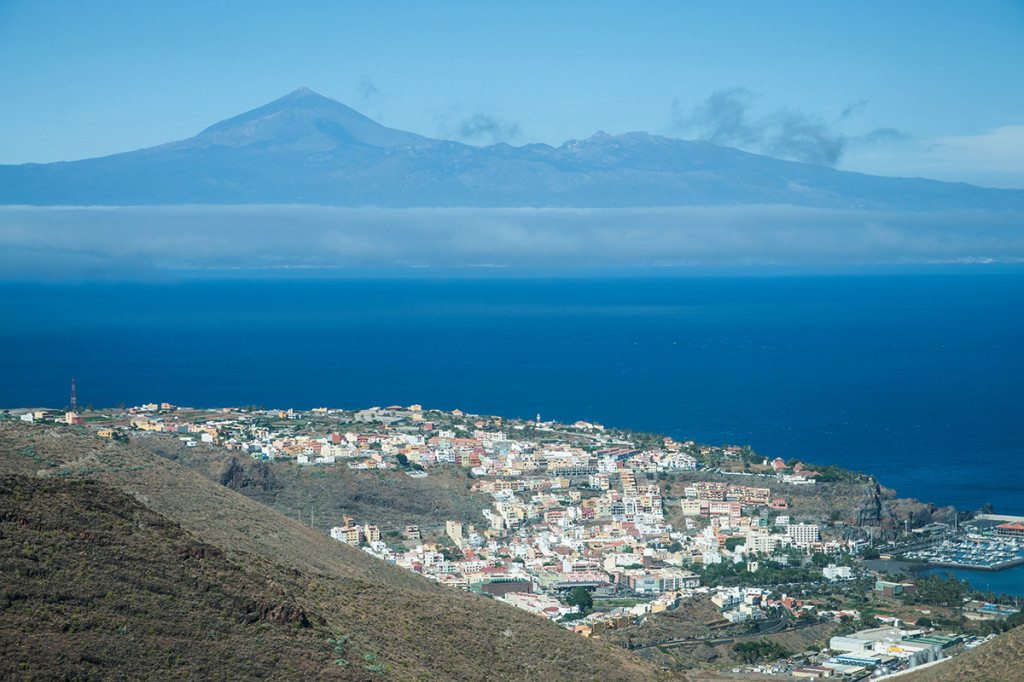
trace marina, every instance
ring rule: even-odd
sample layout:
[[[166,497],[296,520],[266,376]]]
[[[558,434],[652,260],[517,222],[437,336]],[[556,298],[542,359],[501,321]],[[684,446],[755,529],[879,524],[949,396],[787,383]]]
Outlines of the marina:
[[[979,570],[1000,570],[1024,564],[1024,543],[1015,539],[989,537],[973,534],[955,538],[948,538],[933,546],[905,553],[904,558],[913,560],[924,561],[934,566],[956,568],[963,568]]]

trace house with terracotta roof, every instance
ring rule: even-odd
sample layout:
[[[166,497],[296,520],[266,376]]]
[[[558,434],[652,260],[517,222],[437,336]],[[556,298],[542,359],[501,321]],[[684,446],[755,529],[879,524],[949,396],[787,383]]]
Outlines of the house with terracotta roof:
[[[995,527],[995,534],[1006,537],[1024,538],[1024,524],[1020,523],[1004,523]]]

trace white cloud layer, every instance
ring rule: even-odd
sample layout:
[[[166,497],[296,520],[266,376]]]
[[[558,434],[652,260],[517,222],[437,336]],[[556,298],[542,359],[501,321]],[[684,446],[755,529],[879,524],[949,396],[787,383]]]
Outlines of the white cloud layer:
[[[99,277],[147,277],[182,269],[291,268],[328,267],[344,272],[380,267],[472,268],[481,266],[547,268],[780,264],[801,266],[914,263],[957,261],[1024,262],[1024,213],[966,211],[936,213],[829,210],[779,206],[708,207],[644,209],[359,209],[307,206],[0,207],[0,279],[87,279]]]

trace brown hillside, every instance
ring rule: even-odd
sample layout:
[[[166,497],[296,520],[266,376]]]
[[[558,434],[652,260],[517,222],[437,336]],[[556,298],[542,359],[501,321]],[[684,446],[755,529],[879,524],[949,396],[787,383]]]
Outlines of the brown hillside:
[[[216,548],[197,541],[175,525],[104,482],[0,476],[0,557],[4,578],[0,596],[0,678],[9,679],[20,677],[82,679],[103,673],[139,678],[156,673],[173,677],[286,677],[317,676],[333,672],[332,644],[327,641],[322,617],[302,611],[284,586],[247,566],[234,563]]]
[[[436,466],[427,479],[414,479],[400,473],[352,470],[343,465],[324,467],[299,466],[292,461],[254,461],[247,456],[216,446],[187,447],[176,438],[165,434],[141,434],[132,441],[219,482],[247,496],[306,523],[313,517],[315,526],[325,530],[340,523],[343,515],[351,515],[359,522],[373,523],[385,530],[403,528],[410,523],[424,528],[442,527],[449,518],[472,524],[484,523],[481,510],[490,506],[491,497],[470,492],[472,480],[457,470]]]
[[[377,676],[370,667],[396,679],[648,679],[660,673],[622,650],[582,638],[544,620],[491,600],[441,587],[424,578],[371,558],[244,496],[139,447],[102,441],[79,428],[30,426],[8,422],[0,425],[0,474],[25,476],[61,486],[17,492],[27,481],[7,484],[4,505],[12,519],[39,516],[31,500],[40,495],[70,495],[67,507],[76,508],[75,492],[63,489],[64,484],[85,481],[104,483],[137,501],[139,508],[124,510],[128,515],[151,513],[181,527],[168,536],[124,535],[130,524],[109,519],[109,513],[89,507],[65,526],[40,535],[29,551],[39,556],[51,555],[68,532],[94,533],[113,523],[116,542],[135,549],[122,555],[138,574],[133,598],[141,605],[141,621],[162,602],[155,595],[176,602],[180,630],[143,629],[135,645],[161,650],[161,633],[199,640],[214,622],[228,631],[221,650],[224,657],[233,651],[231,637],[244,637],[248,631],[227,628],[223,619],[252,620],[238,611],[265,613],[251,604],[294,605],[306,618],[310,627],[257,619],[248,626],[274,631],[267,649],[277,652],[280,670],[266,669],[269,677],[305,676],[292,652],[299,648],[316,674],[350,677]],[[76,603],[75,592],[53,592],[46,580],[58,581],[76,565],[38,561],[32,581],[43,586],[31,599],[54,602],[48,633],[52,647],[34,651],[40,671],[67,664],[51,656],[58,648],[73,651],[72,640],[81,636],[69,612],[78,603],[87,613],[93,602]],[[173,548],[192,540],[222,553],[210,567],[189,565],[170,571],[165,564],[175,558]],[[133,675],[128,664],[112,655],[111,659],[79,660],[86,676],[120,677]],[[212,573],[223,576],[210,582],[210,590],[225,593],[224,600],[205,601],[184,584]],[[120,583],[117,561],[93,564],[89,581]],[[23,539],[4,543],[4,571],[18,559],[30,540],[5,532],[4,537]],[[26,641],[25,625],[2,618],[5,648]],[[346,640],[344,656],[349,665],[317,667],[334,656],[327,638]],[[150,544],[167,544],[149,569],[135,557]],[[148,576],[163,571],[170,583],[150,582]],[[250,601],[236,601],[241,585]],[[100,528],[78,527],[94,519]],[[172,670],[169,663],[150,672],[165,671]],[[65,670],[72,677],[80,668]]]

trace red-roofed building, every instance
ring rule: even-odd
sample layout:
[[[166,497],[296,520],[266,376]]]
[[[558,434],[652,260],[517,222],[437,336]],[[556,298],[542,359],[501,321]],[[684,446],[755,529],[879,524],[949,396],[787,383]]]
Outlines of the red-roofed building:
[[[996,526],[995,531],[996,534],[1002,536],[1020,538],[1024,538],[1024,524],[1018,523],[1006,523]]]
[[[803,606],[803,601],[790,596],[783,595],[783,596],[779,603],[789,611],[792,612],[799,608]]]

